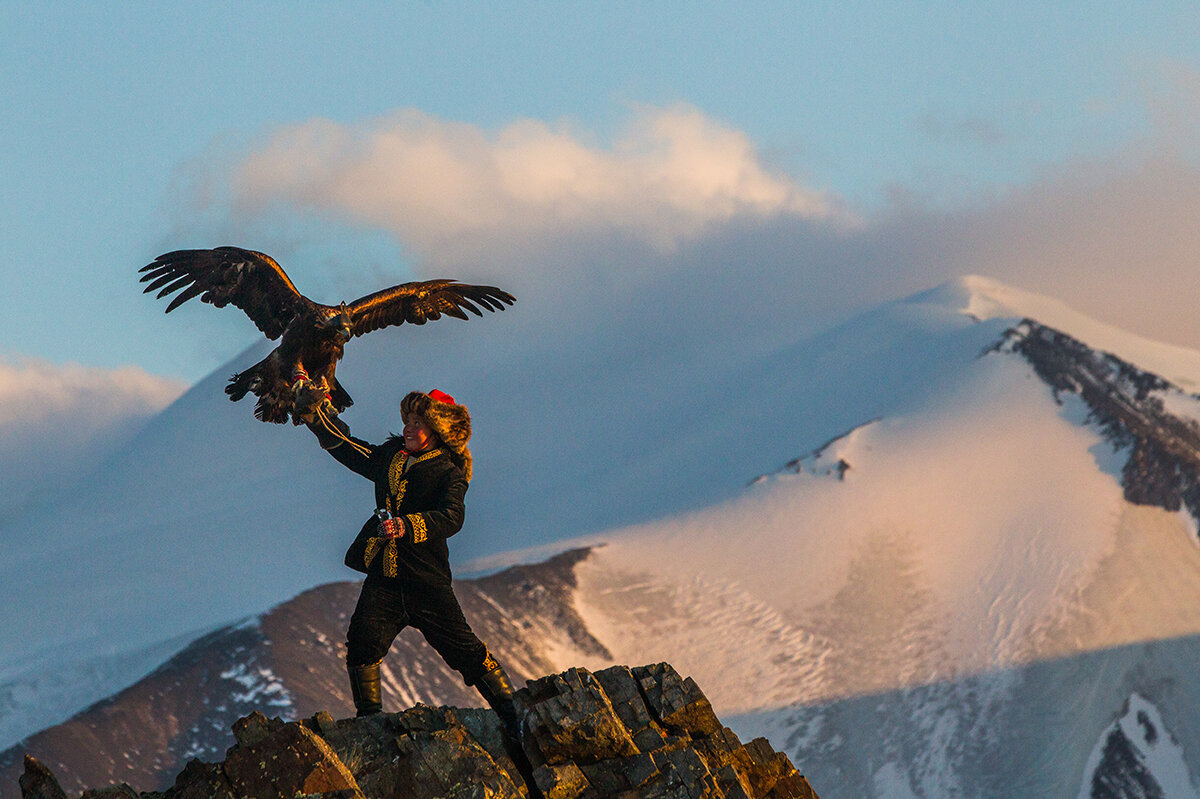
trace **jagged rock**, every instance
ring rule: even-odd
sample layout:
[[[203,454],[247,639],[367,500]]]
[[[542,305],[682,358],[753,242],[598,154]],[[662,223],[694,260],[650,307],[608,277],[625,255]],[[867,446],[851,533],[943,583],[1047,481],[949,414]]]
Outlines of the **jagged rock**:
[[[178,776],[173,787],[165,793],[172,799],[236,799],[228,782],[224,777],[220,765],[205,763],[194,758],[184,768]]]
[[[687,730],[708,737],[722,728],[709,702],[692,678],[683,678],[667,664],[657,664],[636,670],[634,674],[646,698],[647,705],[658,721],[669,730]]]
[[[243,746],[252,746],[269,737],[283,726],[283,722],[279,718],[269,719],[259,711],[254,711],[251,715],[241,718],[233,725],[232,729],[236,742]]]
[[[139,799],[140,794],[127,784],[123,783],[96,790],[90,790],[86,791],[82,794],[81,799]]]
[[[566,799],[580,795],[587,790],[590,784],[586,777],[576,764],[570,762],[553,766],[545,764],[534,771],[534,781],[540,788],[545,799]]]
[[[524,711],[526,733],[520,749],[506,738],[494,713],[484,709],[417,706],[401,713],[336,720],[326,711],[300,722],[284,722],[255,712],[234,724],[235,743],[221,763],[189,762],[166,793],[136,793],[125,784],[85,793],[83,799],[215,799],[320,797],[327,799],[470,797],[474,799],[566,799],[626,796],[668,799],[817,798],[784,754],[776,753],[764,738],[743,745],[733,732],[721,724],[699,686],[664,663],[631,669],[618,665],[595,674],[581,668],[533,681],[517,692],[518,707]],[[48,768],[28,757],[20,788],[25,799],[66,799]]]
[[[618,717],[609,699],[594,676],[584,669],[572,669],[562,674],[543,678],[528,685],[524,706],[528,708],[526,726],[535,741],[542,761],[554,765],[574,760],[588,763],[636,754],[638,750],[626,728]]]
[[[34,757],[27,755],[24,758],[24,773],[19,779],[19,785],[24,799],[66,799],[65,793],[49,769]]]
[[[253,743],[241,743],[229,749],[222,769],[235,795],[253,797],[257,799],[292,799],[298,794],[315,794],[349,790],[357,793],[358,786],[352,774],[323,739],[302,725],[281,723],[277,720],[272,724],[256,711],[249,726],[254,730],[247,738]]]

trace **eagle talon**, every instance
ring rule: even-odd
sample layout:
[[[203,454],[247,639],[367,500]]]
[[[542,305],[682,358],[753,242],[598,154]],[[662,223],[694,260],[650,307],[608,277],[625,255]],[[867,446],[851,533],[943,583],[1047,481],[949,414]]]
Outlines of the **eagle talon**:
[[[323,377],[316,381],[306,379],[298,379],[293,386],[293,406],[292,410],[293,424],[298,425],[302,423],[308,424],[314,421],[318,413],[323,411],[327,415],[337,416],[337,412],[332,403],[327,383]]]

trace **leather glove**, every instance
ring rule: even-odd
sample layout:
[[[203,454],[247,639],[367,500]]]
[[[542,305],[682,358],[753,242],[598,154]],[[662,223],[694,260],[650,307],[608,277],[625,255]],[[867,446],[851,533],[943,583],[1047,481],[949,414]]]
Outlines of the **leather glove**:
[[[298,420],[307,423],[311,422],[315,419],[318,409],[325,407],[327,413],[333,410],[324,377],[315,382],[302,377],[293,384],[294,403],[292,412],[294,421]]]

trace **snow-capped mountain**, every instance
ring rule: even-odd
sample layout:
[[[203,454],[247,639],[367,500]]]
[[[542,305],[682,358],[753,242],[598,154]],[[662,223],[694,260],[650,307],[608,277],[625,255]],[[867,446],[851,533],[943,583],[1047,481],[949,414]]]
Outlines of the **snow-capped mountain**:
[[[688,385],[638,390],[610,373],[531,368],[520,373],[519,390],[469,356],[449,375],[425,359],[400,378],[349,358],[341,374],[360,402],[345,418],[368,439],[381,437],[358,418],[386,425],[389,405],[410,386],[439,383],[469,402],[475,415],[477,477],[458,554],[495,564],[533,558],[532,552],[574,536],[605,544],[575,566],[571,606],[611,663],[670,662],[702,684],[722,718],[737,716],[742,736],[766,733],[825,797],[1196,796],[1200,763],[1200,693],[1190,676],[1200,651],[1200,554],[1196,533],[1200,353],[1152,342],[1095,322],[1052,300],[971,276],[874,310],[821,335],[737,361],[722,360]],[[19,609],[0,635],[0,688],[8,691],[7,742],[46,723],[19,694],[42,652],[119,656],[150,665],[172,638],[261,610],[312,585],[340,577],[340,551],[367,510],[369,486],[324,460],[304,431],[253,424],[247,408],[225,402],[216,375],[190,391],[53,517],[23,519],[22,537],[38,542],[0,574],[0,600]],[[59,528],[83,516],[90,522],[68,545],[32,531]],[[74,699],[78,707],[118,681],[103,674]],[[22,673],[18,652],[34,652]]]
[[[980,279],[969,279],[879,310],[829,335],[829,350],[873,347],[879,339],[870,320],[887,325],[894,341],[919,340],[930,330],[955,331],[938,367],[910,375],[921,387],[898,412],[864,414],[860,424],[753,484],[744,496],[715,507],[624,531],[580,567],[577,606],[594,635],[620,660],[632,653],[667,658],[709,688],[715,706],[782,745],[823,795],[855,797],[1196,796],[1200,759],[1200,687],[1191,665],[1200,654],[1200,565],[1194,496],[1200,473],[1196,356],[1118,334],[1062,308]],[[1126,745],[1118,747],[1110,726],[1134,711],[1150,718],[1140,739],[1119,724]],[[654,604],[676,610],[645,624],[627,623]],[[1060,328],[1029,317],[1034,310]]]

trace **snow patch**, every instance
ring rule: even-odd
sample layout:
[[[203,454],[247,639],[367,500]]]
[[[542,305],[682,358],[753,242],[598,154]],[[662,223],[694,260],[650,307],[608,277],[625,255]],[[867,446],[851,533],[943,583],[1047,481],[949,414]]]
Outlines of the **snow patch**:
[[[891,799],[920,799],[912,791],[904,771],[898,763],[890,762],[882,766],[873,776],[874,788],[874,796],[887,797]]]
[[[235,692],[230,696],[234,701],[249,705],[265,705],[269,707],[290,709],[294,706],[292,698],[281,680],[268,668],[251,664],[239,663],[224,671],[220,675],[222,679],[231,680],[242,686],[243,690]]]
[[[1195,518],[1186,507],[1182,507],[1177,513],[1181,521],[1186,532],[1188,541],[1194,546],[1200,547],[1200,527]]]
[[[574,605],[590,632],[611,652],[611,662],[628,663],[667,661],[700,684],[720,715],[748,714],[757,710],[790,705],[796,698],[814,692],[824,669],[825,643],[790,623],[775,609],[759,600],[741,584],[709,575],[665,575],[656,568],[649,574],[635,544],[626,551],[620,543],[595,553],[576,567],[578,586]],[[607,665],[593,654],[585,664],[592,668]]]
[[[1161,391],[1153,393],[1162,403],[1165,411],[1171,415],[1200,422],[1200,397],[1191,394],[1187,394],[1177,391]]]

